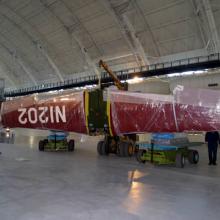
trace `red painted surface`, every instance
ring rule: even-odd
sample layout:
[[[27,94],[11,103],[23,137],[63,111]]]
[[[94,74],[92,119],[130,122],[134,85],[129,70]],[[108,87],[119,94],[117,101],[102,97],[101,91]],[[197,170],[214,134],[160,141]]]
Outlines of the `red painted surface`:
[[[35,95],[24,97],[11,101],[7,101],[2,104],[2,110],[1,114],[2,120],[2,125],[13,128],[17,127],[24,128],[33,128],[57,130],[70,131],[80,133],[87,133],[85,118],[84,105],[84,96],[83,92],[79,93],[71,93],[59,95],[43,94],[45,95]]]
[[[112,125],[114,132],[118,134],[128,133],[132,133],[155,132],[171,132],[176,130],[174,119],[172,112],[172,106],[167,104],[163,106],[151,106],[147,104],[142,104],[124,103],[118,102],[113,104],[112,115]]]
[[[114,104],[114,109],[112,112],[112,128],[114,133],[118,134],[133,133],[156,132],[166,132],[199,131],[220,130],[220,113],[218,113],[212,109],[200,107],[192,107],[194,106],[176,104],[175,107],[177,123],[177,128],[176,126],[172,104],[168,104],[153,106],[146,104],[121,103],[119,102]]]
[[[167,96],[151,94],[135,93],[117,91],[110,94],[111,108],[111,127],[114,135],[133,133],[156,132],[208,131],[220,130],[220,92],[207,90],[196,90],[188,89],[177,91],[174,96]],[[84,92],[79,93],[65,93],[61,95],[55,95],[47,94],[35,95],[24,97],[3,103],[1,115],[3,125],[12,128],[16,127],[29,128],[34,128],[69,131],[87,134],[84,107]]]
[[[220,130],[220,100],[219,102],[220,93],[212,90],[192,90],[190,89],[179,92],[174,96],[167,96],[131,93],[119,92],[112,92],[110,96],[111,102],[111,125],[114,134],[142,133],[149,132],[172,132],[195,131],[207,131]],[[173,97],[177,100],[174,105],[172,101]]]

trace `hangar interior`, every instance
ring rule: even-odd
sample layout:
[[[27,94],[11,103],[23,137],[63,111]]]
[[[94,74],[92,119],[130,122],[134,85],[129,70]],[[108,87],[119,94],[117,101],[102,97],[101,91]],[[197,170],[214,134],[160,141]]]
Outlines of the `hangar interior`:
[[[0,0],[0,94],[1,101],[0,174],[0,220],[69,219],[164,219],[219,219],[220,213],[218,206],[220,199],[220,166],[209,166],[208,149],[205,139],[205,132],[215,130],[220,131],[220,90],[220,2],[216,0]],[[152,138],[158,133],[178,138],[178,144],[188,142],[184,149],[175,146],[174,155],[164,148],[157,151],[157,142]],[[65,148],[59,149],[59,140],[68,138],[68,152]],[[64,115],[65,99],[72,107]],[[176,166],[180,148],[181,153],[180,168]],[[148,146],[139,156],[140,146]],[[102,59],[107,66],[107,72],[100,63]],[[59,131],[64,130],[63,137],[56,136]],[[51,143],[54,150],[44,148]],[[62,101],[61,109],[55,105]],[[79,93],[82,100],[75,103],[78,98]],[[53,99],[53,103],[49,102],[46,97]],[[63,122],[63,127],[54,124]],[[118,106],[116,99],[122,96],[120,100]],[[191,163],[190,152],[194,155]],[[186,88],[187,96],[182,96]],[[51,116],[44,116],[48,111]],[[159,165],[153,162],[158,159]],[[135,133],[135,141],[131,134]],[[82,110],[84,119],[80,116]],[[123,91],[127,84],[127,91]],[[194,157],[197,152],[199,157]],[[165,117],[170,113],[171,117]],[[101,125],[101,129],[96,128]]]

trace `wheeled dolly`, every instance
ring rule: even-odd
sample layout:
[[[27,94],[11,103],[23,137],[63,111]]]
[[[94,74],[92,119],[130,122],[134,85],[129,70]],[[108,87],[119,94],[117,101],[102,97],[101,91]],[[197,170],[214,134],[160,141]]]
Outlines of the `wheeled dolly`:
[[[44,150],[53,151],[74,151],[75,147],[75,142],[73,139],[67,140],[68,134],[69,133],[62,132],[52,131],[48,137],[46,139],[42,140],[39,141],[39,151],[46,151]]]

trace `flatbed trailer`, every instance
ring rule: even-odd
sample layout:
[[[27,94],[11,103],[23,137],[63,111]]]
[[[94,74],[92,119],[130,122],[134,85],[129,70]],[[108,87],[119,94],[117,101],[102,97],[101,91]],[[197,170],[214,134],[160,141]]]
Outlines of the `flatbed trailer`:
[[[147,161],[151,162],[151,163],[160,165],[165,164],[176,165],[176,167],[183,168],[185,165],[185,160],[188,159],[188,161],[192,164],[197,164],[199,161],[199,155],[198,151],[191,149],[190,150],[188,146],[170,146],[154,144],[153,140],[151,143],[145,142],[137,142],[136,145],[139,149],[136,156],[137,160],[141,163],[145,163]]]
[[[42,140],[39,141],[39,151],[74,151],[75,145],[75,144],[74,140],[69,139],[71,140],[67,141],[68,133],[65,132],[53,131],[47,137],[46,139]]]

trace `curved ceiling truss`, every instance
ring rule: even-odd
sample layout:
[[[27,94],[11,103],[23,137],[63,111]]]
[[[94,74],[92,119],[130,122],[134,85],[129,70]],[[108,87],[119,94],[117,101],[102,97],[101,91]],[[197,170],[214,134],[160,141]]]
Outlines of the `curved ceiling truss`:
[[[97,65],[100,58],[106,61],[113,70],[134,67],[173,60],[219,52],[220,48],[219,30],[220,22],[220,6],[217,0],[151,0],[147,1],[141,0],[37,0],[0,0],[0,77],[6,78],[6,87],[21,87],[27,85],[37,85],[43,82],[60,81],[70,78],[96,74],[100,77],[100,71]]]

